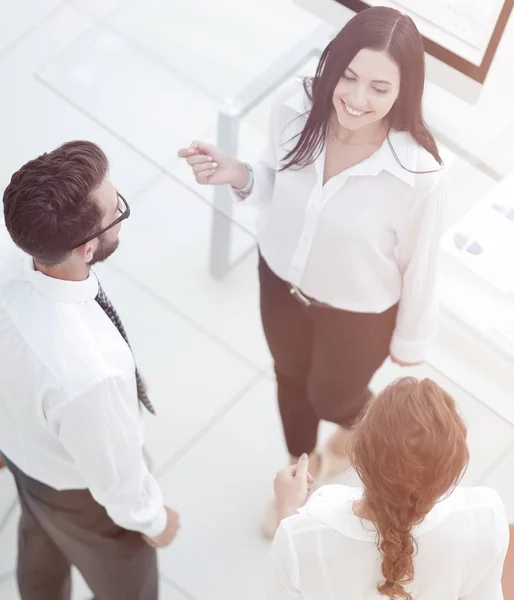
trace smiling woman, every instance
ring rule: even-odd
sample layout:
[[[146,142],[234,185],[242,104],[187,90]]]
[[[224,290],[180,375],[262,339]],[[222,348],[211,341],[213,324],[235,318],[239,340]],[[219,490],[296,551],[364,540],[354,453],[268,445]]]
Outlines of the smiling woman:
[[[274,360],[280,413],[291,464],[304,453],[309,454],[311,473],[319,480],[348,468],[345,446],[357,419],[370,396],[368,383],[389,355],[399,366],[422,363],[437,326],[436,270],[445,197],[438,148],[421,115],[425,73],[423,42],[412,20],[394,9],[375,7],[357,14],[324,50],[314,77],[294,80],[279,90],[271,112],[269,143],[260,160],[251,166],[200,140],[178,151],[191,167],[199,184],[232,185],[237,199],[259,204],[261,212],[258,234],[261,318],[266,338]],[[329,443],[317,448],[318,425],[324,419],[340,426]],[[276,504],[272,504],[264,520],[263,533],[273,537],[280,520]]]
[[[304,83],[306,93],[312,101],[312,106],[305,126],[293,149],[286,155],[284,169],[308,164],[320,154],[329,133],[347,140],[358,130],[360,138],[383,140],[389,130],[406,131],[442,165],[441,159],[435,142],[422,118],[422,99],[425,81],[425,58],[422,38],[412,20],[396,11],[382,7],[378,7],[363,12],[353,18],[323,52],[313,80],[306,79]]]
[[[398,96],[400,84],[400,72],[398,66],[390,59],[386,53],[380,53],[367,49],[362,49],[355,57],[349,66],[345,70],[333,93],[333,101],[337,121],[345,130],[353,131],[366,125],[370,126],[373,123],[381,122],[390,112]],[[332,130],[338,129],[337,122],[332,121]],[[381,75],[389,79],[373,79]]]

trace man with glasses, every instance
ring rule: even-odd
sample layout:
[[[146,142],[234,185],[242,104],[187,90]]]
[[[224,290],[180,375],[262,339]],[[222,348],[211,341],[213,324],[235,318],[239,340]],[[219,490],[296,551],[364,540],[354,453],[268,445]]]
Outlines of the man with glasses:
[[[155,412],[136,366],[122,322],[90,266],[109,257],[116,250],[121,223],[131,214],[128,204],[108,179],[108,161],[101,149],[91,142],[74,141],[30,161],[14,174],[3,195],[5,225],[15,244],[27,254],[6,262],[0,269],[0,448],[4,461],[15,477],[21,508],[17,577],[22,600],[70,600],[70,567],[75,564],[98,599],[121,600],[156,600],[158,596],[157,548],[170,544],[179,529],[178,515],[164,504],[160,489],[143,458],[143,411]]]

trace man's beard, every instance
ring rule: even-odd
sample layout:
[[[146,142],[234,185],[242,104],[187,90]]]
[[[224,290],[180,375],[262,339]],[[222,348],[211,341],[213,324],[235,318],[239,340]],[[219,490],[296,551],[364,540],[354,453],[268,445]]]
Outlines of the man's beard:
[[[105,261],[108,258],[115,252],[119,245],[119,238],[112,242],[107,241],[105,234],[99,238],[99,244],[94,254],[92,259],[89,264],[93,265],[97,263]]]

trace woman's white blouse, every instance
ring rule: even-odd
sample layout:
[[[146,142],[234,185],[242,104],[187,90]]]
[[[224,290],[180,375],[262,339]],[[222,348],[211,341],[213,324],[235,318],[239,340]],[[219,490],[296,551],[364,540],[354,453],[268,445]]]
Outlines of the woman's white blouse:
[[[325,149],[312,166],[280,171],[281,160],[293,146],[306,121],[309,102],[301,81],[297,80],[288,84],[279,92],[272,108],[269,144],[260,161],[253,165],[255,180],[252,193],[246,201],[260,205],[258,240],[261,253],[276,275],[296,286],[306,295],[341,309],[358,312],[380,313],[399,302],[397,325],[392,341],[391,354],[404,362],[418,362],[424,359],[427,346],[435,335],[438,309],[435,288],[445,194],[440,170],[435,173],[415,174],[409,171],[427,171],[440,168],[435,159],[406,132],[391,132],[390,141],[404,168],[397,162],[387,140],[371,157],[337,175],[323,185]]]
[[[273,543],[271,555],[272,567],[266,600],[386,600],[377,591],[377,585],[383,581],[381,570],[382,559],[376,545],[377,532],[370,521],[362,521],[353,514],[352,507],[354,501],[362,496],[362,489],[335,485],[322,488],[314,494],[299,514],[282,521]],[[438,503],[422,523],[412,531],[419,547],[414,559],[415,574],[413,583],[405,587],[416,600],[503,600],[501,580],[503,564],[509,541],[509,528],[502,503],[496,492],[488,488],[461,488],[456,489],[450,497]]]

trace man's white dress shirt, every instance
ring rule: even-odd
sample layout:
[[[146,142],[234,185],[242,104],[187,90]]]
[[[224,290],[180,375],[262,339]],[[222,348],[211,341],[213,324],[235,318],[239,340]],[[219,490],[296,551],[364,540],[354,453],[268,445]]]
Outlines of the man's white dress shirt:
[[[88,488],[96,500],[105,507],[110,517],[121,527],[141,532],[152,537],[160,534],[166,526],[166,515],[159,486],[143,460],[143,418],[137,396],[134,359],[130,349],[112,322],[95,300],[98,290],[98,281],[93,271],[85,281],[66,281],[49,277],[35,270],[32,259],[17,256],[0,267],[0,451],[29,476],[58,490]]]

